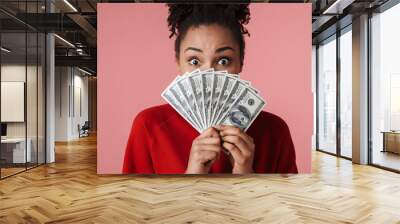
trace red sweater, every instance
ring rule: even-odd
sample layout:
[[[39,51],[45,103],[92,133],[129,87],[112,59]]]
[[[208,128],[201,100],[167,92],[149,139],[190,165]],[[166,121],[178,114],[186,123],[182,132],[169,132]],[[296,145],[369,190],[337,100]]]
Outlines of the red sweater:
[[[186,121],[168,104],[152,107],[144,110],[137,115],[133,123],[126,148],[123,167],[123,173],[154,174],[183,174],[187,168],[192,142],[199,134],[190,124]],[[295,151],[287,124],[279,117],[268,112],[262,111],[247,131],[247,134],[251,136],[254,140],[255,146],[255,152],[253,164],[254,173],[298,173],[297,169],[295,155]],[[221,153],[220,159],[214,162],[209,173],[232,173],[232,168],[229,159],[224,153]]]

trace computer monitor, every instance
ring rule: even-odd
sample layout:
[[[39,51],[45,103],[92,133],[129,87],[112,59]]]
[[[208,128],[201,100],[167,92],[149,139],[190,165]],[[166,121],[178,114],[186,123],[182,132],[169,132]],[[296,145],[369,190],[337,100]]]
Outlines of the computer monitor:
[[[1,123],[1,136],[7,136],[7,124],[5,123]]]

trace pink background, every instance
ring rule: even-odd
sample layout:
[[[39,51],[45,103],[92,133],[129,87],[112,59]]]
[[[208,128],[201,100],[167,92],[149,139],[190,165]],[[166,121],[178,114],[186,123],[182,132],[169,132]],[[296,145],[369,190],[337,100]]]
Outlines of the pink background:
[[[98,5],[98,133],[97,173],[102,174],[116,174],[121,173],[125,148],[132,122],[137,113],[148,107],[165,103],[160,96],[161,92],[171,82],[178,72],[174,59],[174,40],[168,38],[169,34],[166,20],[168,12],[165,4],[155,3],[151,4],[147,3],[103,3]],[[306,173],[311,172],[311,142],[313,123],[313,101],[311,87],[311,4],[286,4],[254,3],[250,5],[251,19],[247,27],[251,35],[246,41],[245,57],[243,70],[241,74],[242,78],[250,81],[254,87],[260,90],[262,95],[267,102],[265,110],[276,114],[284,119],[289,126],[296,151],[297,165],[300,173]]]

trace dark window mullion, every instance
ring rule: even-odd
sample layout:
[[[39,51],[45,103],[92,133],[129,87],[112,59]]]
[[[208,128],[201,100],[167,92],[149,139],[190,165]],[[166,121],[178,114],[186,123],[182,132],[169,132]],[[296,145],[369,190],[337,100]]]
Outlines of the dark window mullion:
[[[341,82],[341,74],[340,53],[340,38],[341,34],[340,30],[337,30],[336,35],[336,153],[340,158],[341,156],[341,113],[340,115],[341,109],[340,105],[341,101],[341,90],[340,86]]]
[[[25,170],[27,170],[27,151],[28,147],[27,136],[27,123],[28,125],[27,118],[27,88],[28,88],[27,84],[28,62],[28,27],[26,22],[25,25],[25,85],[24,92],[25,90],[24,97],[25,95],[24,106],[24,111],[25,131]],[[27,0],[25,2],[25,21],[27,21]]]
[[[367,92],[367,108],[368,106],[367,113],[367,118],[368,122],[367,126],[368,138],[367,136],[368,144],[367,146],[368,150],[368,154],[367,156],[368,164],[373,164],[373,160],[372,129],[372,77],[372,72],[371,74],[372,68],[371,60],[372,54],[372,31],[371,27],[372,13],[370,10],[368,13],[367,28],[368,26],[367,35],[367,44],[368,48],[367,59],[367,67],[368,65],[367,74],[367,83],[368,87]]]
[[[38,83],[39,69],[39,34],[40,33],[36,32],[36,55],[37,59],[36,64],[36,166],[40,165],[39,164],[39,120],[39,87]],[[39,13],[39,1],[37,0],[36,3],[36,13]]]
[[[316,91],[316,122],[316,148],[318,151],[319,147],[319,43],[318,45],[317,43],[315,52],[316,54],[315,61],[316,59],[316,74],[315,81],[316,87],[315,85]]]

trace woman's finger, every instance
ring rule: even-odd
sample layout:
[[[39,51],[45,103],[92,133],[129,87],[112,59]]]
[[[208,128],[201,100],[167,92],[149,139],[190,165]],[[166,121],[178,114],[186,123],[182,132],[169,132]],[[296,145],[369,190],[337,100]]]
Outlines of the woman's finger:
[[[252,150],[247,144],[241,137],[237,136],[229,135],[231,136],[226,136],[222,137],[222,139],[225,143],[226,142],[233,144],[240,150],[242,154],[247,154],[251,153],[251,149]]]
[[[245,133],[239,128],[234,126],[226,125],[217,125],[215,128],[218,130],[221,137],[228,135],[233,135],[240,136],[246,143],[250,145],[254,142],[253,138]]]
[[[222,149],[221,145],[205,144],[200,144],[199,143],[198,148],[201,151],[205,150],[207,151],[211,151],[215,152],[220,153]]]
[[[222,146],[229,151],[235,161],[241,161],[242,157],[241,151],[233,144],[228,142],[223,142]]]
[[[201,138],[208,137],[219,137],[218,131],[212,127],[207,128],[205,131],[203,131],[199,137]]]
[[[199,157],[197,158],[200,158],[202,162],[206,162],[208,163],[204,165],[209,165],[211,162],[211,164],[219,157],[219,153],[212,151],[204,150],[202,150],[197,153],[199,153]]]
[[[208,145],[206,144],[215,145],[220,145],[221,143],[221,139],[218,135],[218,137],[207,137],[201,138],[197,140],[197,144]]]

